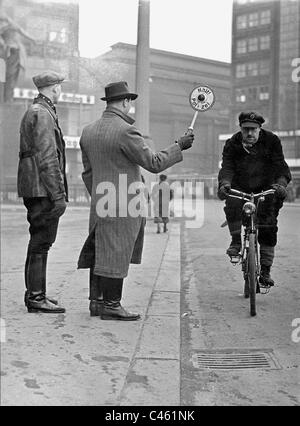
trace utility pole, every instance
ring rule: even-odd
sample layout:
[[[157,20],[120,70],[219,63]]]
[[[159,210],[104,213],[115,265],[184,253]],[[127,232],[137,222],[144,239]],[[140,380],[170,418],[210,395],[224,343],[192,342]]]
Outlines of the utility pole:
[[[136,125],[152,149],[155,149],[154,144],[150,137],[150,127],[149,123],[150,119],[150,90],[149,86],[150,68],[150,48],[149,44],[150,26],[150,0],[139,0],[138,9],[138,22],[137,37],[136,60],[136,92],[139,96],[135,102],[135,115]],[[151,183],[153,180],[153,175],[145,170],[143,170],[143,175],[146,187],[150,194],[151,190]]]
[[[149,43],[150,21],[150,0],[139,0],[138,11],[138,25],[137,38],[136,61],[136,92],[139,96],[135,102],[135,112],[136,126],[142,133],[144,137],[149,138],[150,130],[149,131],[150,103],[149,87],[150,67],[150,48]]]

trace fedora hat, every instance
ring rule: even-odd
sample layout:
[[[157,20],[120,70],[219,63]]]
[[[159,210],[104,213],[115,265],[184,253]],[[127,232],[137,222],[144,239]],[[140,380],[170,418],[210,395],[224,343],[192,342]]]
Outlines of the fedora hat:
[[[101,100],[106,101],[116,100],[120,100],[125,98],[129,98],[133,100],[137,98],[139,96],[138,95],[129,91],[127,82],[125,81],[119,81],[121,82],[116,82],[108,84],[105,88],[105,97],[102,97]]]

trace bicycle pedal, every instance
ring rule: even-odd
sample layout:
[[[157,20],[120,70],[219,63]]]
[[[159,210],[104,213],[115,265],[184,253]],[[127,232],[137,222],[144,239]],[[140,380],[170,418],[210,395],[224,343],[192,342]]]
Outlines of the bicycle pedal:
[[[260,282],[260,291],[261,289],[260,293],[263,294],[267,294],[269,293],[272,286],[266,285],[262,285]]]
[[[270,292],[270,288],[266,289],[268,288],[263,288],[263,291],[260,291],[261,294],[264,295],[268,294]]]
[[[240,256],[230,256],[230,262],[234,265],[238,264],[239,262],[240,264]]]

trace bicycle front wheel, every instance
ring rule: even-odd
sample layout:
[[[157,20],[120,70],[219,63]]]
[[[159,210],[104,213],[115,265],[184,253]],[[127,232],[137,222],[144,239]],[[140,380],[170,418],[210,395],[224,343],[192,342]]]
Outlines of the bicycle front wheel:
[[[256,249],[255,234],[251,233],[249,236],[249,240],[248,261],[248,265],[247,271],[249,288],[250,302],[250,312],[251,316],[255,316],[256,314],[256,284],[257,286],[256,277],[256,258],[255,251]]]

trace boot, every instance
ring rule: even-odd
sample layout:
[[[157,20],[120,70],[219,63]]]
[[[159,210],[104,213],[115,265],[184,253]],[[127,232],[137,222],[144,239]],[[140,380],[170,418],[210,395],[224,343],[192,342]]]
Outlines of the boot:
[[[101,316],[101,314],[103,307],[103,294],[101,277],[97,275],[93,274],[93,270],[91,267],[90,272],[89,284],[90,286],[90,294],[89,298],[90,302],[89,307],[90,312],[90,316]]]
[[[260,247],[260,260],[261,268],[259,281],[261,285],[267,287],[274,286],[274,281],[271,277],[270,273],[272,264],[273,264],[274,254],[274,247],[268,246],[261,244]]]
[[[227,221],[232,240],[229,247],[226,252],[230,257],[234,257],[239,255],[241,248],[241,222],[229,222]]]
[[[30,255],[28,252],[25,264],[25,284],[26,290],[24,296],[24,303],[27,308],[27,306],[29,293],[28,295],[27,273],[29,260]],[[45,297],[52,303],[56,305],[58,304],[58,301],[50,297]],[[46,272],[47,260],[47,255],[45,254],[43,259],[44,261],[43,266],[45,269]],[[44,293],[46,290],[45,286],[46,282],[45,279],[43,282],[44,286]]]
[[[47,299],[45,295],[46,285],[46,254],[30,254],[28,259],[27,270],[27,290],[28,294],[27,301],[27,308],[30,313],[34,312],[55,313],[64,313],[65,309],[59,306],[52,303]]]
[[[270,287],[275,285],[274,281],[271,277],[270,272],[271,267],[270,266],[262,265],[261,268],[259,280],[259,284],[260,283],[262,287]]]
[[[103,309],[101,315],[101,320],[111,320],[132,321],[140,319],[140,315],[138,314],[127,312],[122,306],[120,302],[121,301],[122,293],[123,279],[117,279],[102,277],[103,287],[103,294],[104,300]]]
[[[164,233],[168,231],[167,225],[165,223],[164,226]]]

